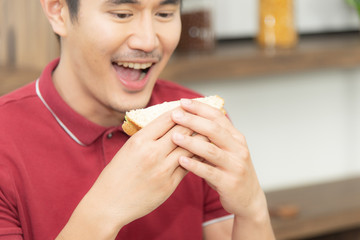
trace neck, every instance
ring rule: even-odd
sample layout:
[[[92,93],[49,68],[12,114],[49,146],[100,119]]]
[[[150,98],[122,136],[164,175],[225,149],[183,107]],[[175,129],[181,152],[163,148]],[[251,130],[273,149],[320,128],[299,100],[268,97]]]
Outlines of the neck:
[[[63,99],[71,108],[84,117],[90,121],[105,127],[116,126],[120,125],[124,119],[125,113],[120,113],[112,109],[108,108],[102,104],[94,97],[82,86],[81,81],[77,80],[77,76],[71,73],[75,72],[70,70],[73,68],[70,66],[66,66],[66,62],[60,60],[59,64],[53,73],[52,77],[54,85],[57,90],[59,94]]]

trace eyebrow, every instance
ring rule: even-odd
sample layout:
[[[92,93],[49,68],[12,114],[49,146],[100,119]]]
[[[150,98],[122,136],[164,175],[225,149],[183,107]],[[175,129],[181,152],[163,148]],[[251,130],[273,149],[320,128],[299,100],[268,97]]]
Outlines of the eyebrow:
[[[159,4],[162,5],[176,5],[180,4],[180,0],[164,0]]]
[[[141,3],[137,0],[106,0],[105,3],[107,4],[114,5],[129,4],[137,4]]]
[[[137,0],[106,0],[106,4],[114,5],[129,4],[139,4],[141,3]],[[164,0],[160,2],[160,5],[176,5],[180,4],[180,1],[182,0]]]

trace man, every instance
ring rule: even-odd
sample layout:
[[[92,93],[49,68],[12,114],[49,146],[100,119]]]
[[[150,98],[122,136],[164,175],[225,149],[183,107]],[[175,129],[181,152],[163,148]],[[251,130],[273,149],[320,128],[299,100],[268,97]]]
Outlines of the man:
[[[44,11],[55,33],[61,37],[61,57],[49,64],[37,81],[0,99],[0,166],[0,239],[207,239],[274,239],[264,194],[259,185],[244,138],[221,112],[206,105],[188,100],[200,95],[175,84],[157,80],[178,43],[181,28],[180,17],[180,0],[41,0]],[[165,114],[130,138],[120,128],[126,110],[181,98],[181,108]]]

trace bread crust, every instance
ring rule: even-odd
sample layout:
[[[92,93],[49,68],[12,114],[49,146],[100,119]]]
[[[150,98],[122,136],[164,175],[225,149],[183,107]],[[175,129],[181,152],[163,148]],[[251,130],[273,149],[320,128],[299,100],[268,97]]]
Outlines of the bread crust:
[[[134,122],[133,122],[129,119],[128,119],[122,124],[122,128],[125,133],[130,136],[134,135],[134,134],[142,128],[139,126]]]

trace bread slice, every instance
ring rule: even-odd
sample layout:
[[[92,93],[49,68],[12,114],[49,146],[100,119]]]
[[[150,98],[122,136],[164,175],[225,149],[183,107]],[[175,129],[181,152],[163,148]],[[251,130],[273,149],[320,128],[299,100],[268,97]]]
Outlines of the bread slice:
[[[166,112],[174,109],[180,106],[180,101],[173,101],[171,102],[166,102],[145,108],[141,109],[132,110],[126,113],[124,122],[122,126],[124,132],[130,136],[134,134],[139,130],[161,115]],[[205,103],[215,108],[220,109],[225,113],[225,110],[223,109],[224,103],[224,99],[216,95],[212,96],[192,99],[200,102]]]

